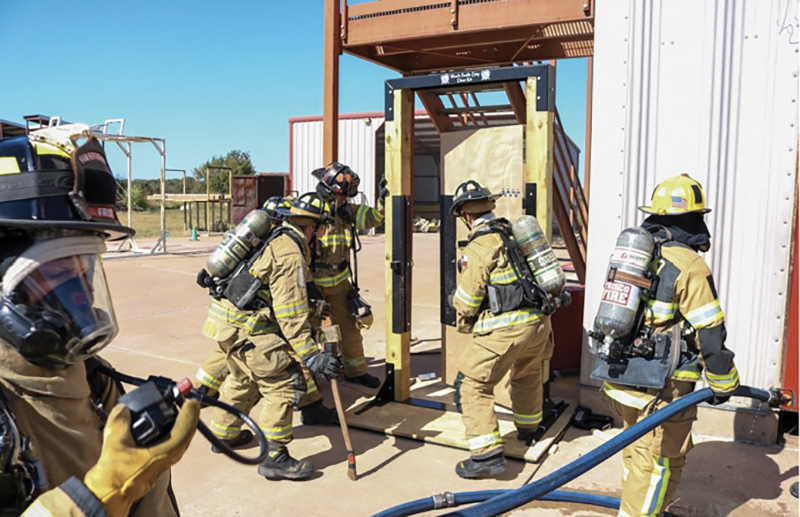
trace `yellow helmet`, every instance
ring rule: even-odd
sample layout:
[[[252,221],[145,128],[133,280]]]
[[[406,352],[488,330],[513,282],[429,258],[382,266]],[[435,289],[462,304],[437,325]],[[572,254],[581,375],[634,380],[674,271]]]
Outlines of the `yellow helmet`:
[[[681,174],[665,180],[658,184],[652,195],[650,206],[640,206],[639,210],[650,214],[665,215],[677,215],[694,212],[703,214],[711,211],[705,204],[705,195],[701,185],[686,174]]]

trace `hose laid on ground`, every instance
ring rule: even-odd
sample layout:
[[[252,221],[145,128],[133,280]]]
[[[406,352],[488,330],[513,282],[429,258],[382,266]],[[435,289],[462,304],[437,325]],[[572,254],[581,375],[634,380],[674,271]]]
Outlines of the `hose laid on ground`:
[[[403,504],[376,514],[372,517],[404,517],[425,511],[456,506],[470,502],[479,502],[475,506],[447,514],[448,517],[490,517],[504,513],[537,499],[542,499],[550,493],[596,466],[674,416],[695,405],[712,399],[713,393],[710,388],[704,388],[676,400],[637,423],[607,442],[569,464],[537,481],[517,489],[505,491],[485,491],[485,497],[481,496],[482,492],[473,492],[439,495]],[[738,397],[751,398],[774,405],[779,402],[777,395],[768,391],[744,386],[740,386],[733,395]],[[496,495],[489,495],[496,492],[503,492]]]
[[[202,435],[221,452],[233,460],[243,464],[254,465],[262,463],[267,457],[267,439],[260,427],[249,416],[230,405],[208,396],[202,394],[193,389],[187,397],[197,399],[200,403],[214,406],[222,409],[241,419],[246,425],[252,429],[254,434],[259,439],[260,451],[256,457],[247,457],[237,453],[227,444],[214,435],[212,431],[206,426],[202,420],[198,420],[197,429]],[[125,374],[105,365],[99,365],[98,370],[114,379],[127,384],[138,386],[152,380],[160,390],[165,390],[176,384],[174,380],[164,377],[151,376],[146,380]],[[183,405],[181,400],[178,405]]]

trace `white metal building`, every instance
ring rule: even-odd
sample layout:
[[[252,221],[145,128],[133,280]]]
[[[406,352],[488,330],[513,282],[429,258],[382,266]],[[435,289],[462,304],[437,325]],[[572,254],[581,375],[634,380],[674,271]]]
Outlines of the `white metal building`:
[[[635,207],[646,203],[658,181],[679,173],[688,173],[704,186],[711,212],[706,219],[712,234],[712,250],[704,256],[712,269],[725,313],[729,348],[736,352],[736,362],[743,384],[764,388],[781,385],[787,321],[793,218],[797,200],[798,120],[798,4],[792,0],[632,0],[605,2],[597,7],[595,27],[594,99],[593,103],[589,242],[584,329],[592,329],[609,257],[619,231],[644,220]],[[593,360],[584,347],[582,383],[592,385],[589,373]]]

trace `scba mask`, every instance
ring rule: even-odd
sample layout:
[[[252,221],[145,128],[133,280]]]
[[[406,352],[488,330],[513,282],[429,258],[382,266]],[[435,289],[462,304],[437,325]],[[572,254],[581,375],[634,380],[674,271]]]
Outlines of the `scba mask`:
[[[37,241],[12,262],[3,275],[0,303],[0,337],[12,346],[27,360],[36,365],[54,368],[66,368],[96,354],[116,336],[118,328],[100,255],[106,249],[102,237],[78,236]]]
[[[352,289],[348,294],[348,307],[352,316],[353,316],[359,329],[365,330],[370,328],[375,320],[371,310],[371,305],[367,303],[365,299],[361,297],[357,289]]]

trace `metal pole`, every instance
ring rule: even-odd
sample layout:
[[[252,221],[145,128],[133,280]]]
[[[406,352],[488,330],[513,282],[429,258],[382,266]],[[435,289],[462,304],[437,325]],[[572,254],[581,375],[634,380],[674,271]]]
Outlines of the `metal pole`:
[[[207,169],[206,182],[206,195],[207,193],[206,203],[205,217],[206,223],[206,235],[210,236],[211,232],[210,229],[210,225],[207,223],[210,219],[210,178],[211,168],[210,165]]]
[[[128,227],[132,227],[132,171],[131,148],[131,144],[130,141],[127,145],[127,204],[127,219]]]
[[[165,191],[166,171],[166,144],[165,140],[162,140],[161,157],[162,157],[161,180],[161,225],[162,249],[165,254],[167,252],[166,243],[166,216],[165,207],[166,195]]]
[[[183,194],[185,197],[186,193],[186,172],[187,171],[183,170]]]

